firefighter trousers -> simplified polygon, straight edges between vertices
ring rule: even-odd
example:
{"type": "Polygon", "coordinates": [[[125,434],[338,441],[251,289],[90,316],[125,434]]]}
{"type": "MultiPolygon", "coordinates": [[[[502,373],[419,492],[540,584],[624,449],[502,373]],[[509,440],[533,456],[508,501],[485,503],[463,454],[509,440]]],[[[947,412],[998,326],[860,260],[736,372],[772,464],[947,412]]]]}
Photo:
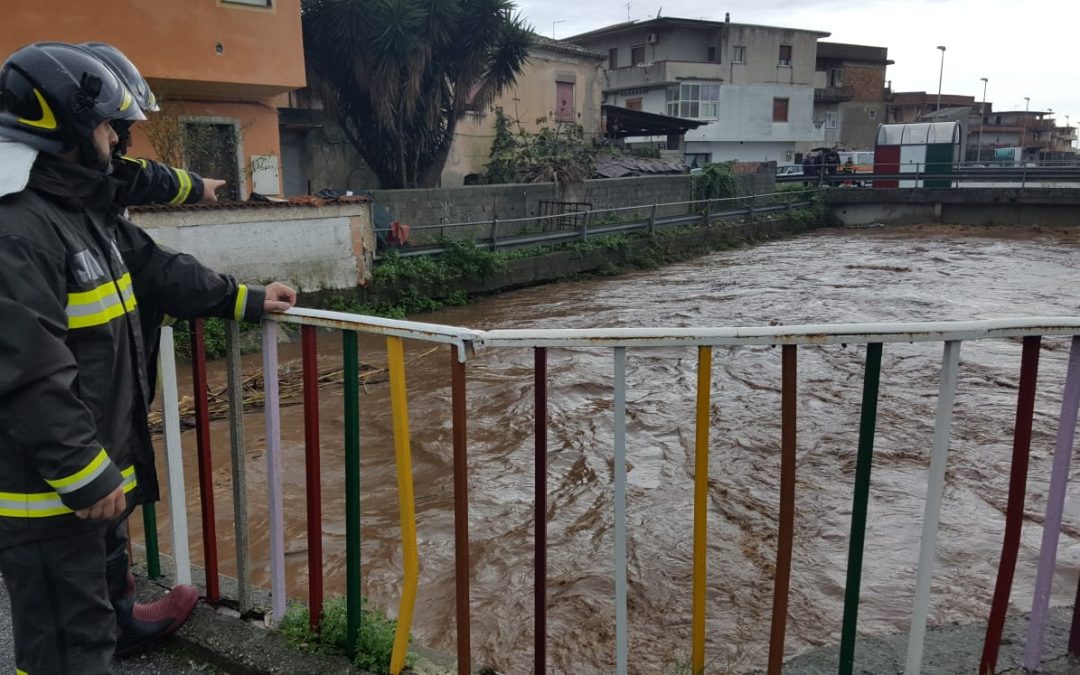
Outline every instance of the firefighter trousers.
{"type": "Polygon", "coordinates": [[[106,523],[87,522],[85,533],[63,539],[39,541],[0,550],[0,570],[10,598],[15,648],[16,672],[20,675],[108,675],[117,637],[117,624],[110,592],[109,576],[119,576],[113,570],[121,566],[126,579],[128,561],[126,553],[127,538],[126,518],[106,523]]]}

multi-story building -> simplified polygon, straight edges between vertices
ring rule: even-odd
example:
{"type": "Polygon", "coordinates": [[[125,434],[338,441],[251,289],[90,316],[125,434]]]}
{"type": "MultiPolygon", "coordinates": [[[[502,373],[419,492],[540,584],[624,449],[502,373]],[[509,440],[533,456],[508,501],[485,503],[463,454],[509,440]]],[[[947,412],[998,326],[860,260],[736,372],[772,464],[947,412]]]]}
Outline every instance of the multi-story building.
{"type": "Polygon", "coordinates": [[[281,193],[279,162],[280,150],[276,97],[306,84],[300,15],[300,0],[210,0],[192,3],[148,2],[144,0],[110,0],[106,2],[72,2],[68,0],[37,0],[6,5],[0,27],[0,59],[28,43],[51,40],[71,42],[104,41],[119,47],[140,69],[161,101],[162,112],[150,113],[148,121],[135,126],[132,153],[182,164],[202,174],[230,181],[228,196],[244,198],[253,190],[265,194],[281,193]]]}
{"type": "Polygon", "coordinates": [[[920,121],[924,116],[941,109],[964,107],[969,107],[976,104],[975,96],[944,94],[940,95],[940,107],[938,103],[939,98],[936,93],[929,93],[924,91],[893,92],[886,95],[887,113],[888,123],[912,123],[920,121]]]}
{"type": "Polygon", "coordinates": [[[629,109],[708,122],[685,135],[685,158],[691,166],[726,160],[794,162],[797,149],[820,142],[823,133],[813,124],[817,40],[830,34],[818,31],[678,18],[662,18],[614,25],[572,37],[566,40],[606,54],[604,93],[605,103],[629,109]]]}
{"type": "Polygon", "coordinates": [[[580,124],[587,139],[601,134],[601,105],[602,83],[600,67],[605,55],[567,42],[555,41],[535,34],[527,63],[513,85],[501,94],[490,107],[477,107],[458,123],[453,144],[442,175],[442,187],[460,186],[481,172],[489,159],[492,142],[495,136],[495,108],[500,107],[513,122],[514,132],[521,128],[532,133],[544,126],[555,126],[562,123],[580,124]]]}
{"type": "Polygon", "coordinates": [[[996,148],[1023,148],[1022,157],[1028,161],[1073,159],[1071,144],[1075,137],[1071,128],[1058,126],[1049,111],[994,111],[988,107],[986,113],[980,117],[976,108],[968,124],[968,160],[993,159],[996,148]]]}
{"type": "Polygon", "coordinates": [[[818,41],[817,46],[817,77],[825,83],[814,90],[814,123],[823,130],[823,146],[839,146],[850,149],[869,149],[875,146],[877,129],[886,120],[886,68],[895,62],[888,59],[888,48],[818,41]]]}

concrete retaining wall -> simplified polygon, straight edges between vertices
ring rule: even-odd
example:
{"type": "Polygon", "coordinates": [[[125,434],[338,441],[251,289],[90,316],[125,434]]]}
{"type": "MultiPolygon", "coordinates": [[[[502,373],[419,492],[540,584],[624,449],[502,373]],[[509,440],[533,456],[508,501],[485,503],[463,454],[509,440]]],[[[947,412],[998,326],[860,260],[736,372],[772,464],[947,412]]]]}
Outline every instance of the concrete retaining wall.
{"type": "Polygon", "coordinates": [[[227,208],[156,209],[131,212],[132,220],[147,231],[159,244],[193,255],[212,269],[232,274],[245,281],[281,280],[303,291],[356,288],[370,281],[375,244],[370,204],[316,206],[280,206],[227,208]]]}
{"type": "MultiPolygon", "coordinates": [[[[526,218],[540,215],[540,201],[557,201],[591,203],[593,209],[605,209],[640,204],[686,202],[691,197],[691,177],[687,175],[673,175],[591,180],[560,188],[553,183],[470,186],[454,188],[400,190],[377,190],[370,193],[374,200],[389,211],[391,218],[410,225],[426,225],[526,218]]],[[[775,185],[774,172],[738,174],[741,194],[760,194],[772,192],[775,185]]]]}
{"type": "Polygon", "coordinates": [[[951,189],[841,189],[828,191],[826,199],[834,219],[844,225],[934,223],[964,225],[1004,226],[1019,225],[1070,226],[1080,224],[1080,190],[1053,188],[962,188],[951,189]]]}

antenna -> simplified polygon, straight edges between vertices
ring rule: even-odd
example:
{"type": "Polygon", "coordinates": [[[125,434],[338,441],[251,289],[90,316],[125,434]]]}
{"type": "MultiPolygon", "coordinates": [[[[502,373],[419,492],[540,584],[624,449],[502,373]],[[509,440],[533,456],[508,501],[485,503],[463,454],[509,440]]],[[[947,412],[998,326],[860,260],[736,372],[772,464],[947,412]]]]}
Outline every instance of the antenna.
{"type": "Polygon", "coordinates": [[[624,4],[627,8],[627,23],[631,22],[631,11],[632,1],[629,1],[624,4]]]}
{"type": "Polygon", "coordinates": [[[658,9],[656,16],[657,19],[661,18],[662,12],[662,7],[661,5],[658,9]]]}
{"type": "Polygon", "coordinates": [[[552,22],[552,39],[556,41],[555,29],[555,25],[563,23],[567,21],[565,20],[556,20],[552,22]]]}

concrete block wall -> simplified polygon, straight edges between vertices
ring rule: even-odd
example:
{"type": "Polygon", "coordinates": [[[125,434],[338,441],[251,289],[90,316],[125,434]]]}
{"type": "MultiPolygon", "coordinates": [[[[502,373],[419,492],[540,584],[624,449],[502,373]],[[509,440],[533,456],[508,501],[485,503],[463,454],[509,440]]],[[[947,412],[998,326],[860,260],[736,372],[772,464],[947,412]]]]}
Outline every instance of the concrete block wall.
{"type": "Polygon", "coordinates": [[[220,272],[232,274],[242,281],[261,282],[276,280],[288,283],[301,291],[356,288],[370,281],[376,242],[372,223],[370,203],[316,207],[282,205],[261,207],[133,210],[130,217],[158,243],[194,256],[206,265],[220,272]]]}
{"type": "MultiPolygon", "coordinates": [[[[691,176],[673,175],[591,180],[558,188],[554,183],[471,186],[454,188],[399,190],[377,190],[370,193],[374,200],[389,211],[392,219],[414,226],[486,221],[497,217],[501,220],[539,216],[539,204],[541,200],[590,203],[594,210],[657,203],[685,202],[691,199],[691,176]]],[[[762,194],[774,191],[775,178],[773,169],[767,172],[739,174],[740,194],[762,194]]],[[[670,207],[672,213],[682,207],[670,207]]],[[[666,215],[662,209],[658,215],[666,215]]]]}

